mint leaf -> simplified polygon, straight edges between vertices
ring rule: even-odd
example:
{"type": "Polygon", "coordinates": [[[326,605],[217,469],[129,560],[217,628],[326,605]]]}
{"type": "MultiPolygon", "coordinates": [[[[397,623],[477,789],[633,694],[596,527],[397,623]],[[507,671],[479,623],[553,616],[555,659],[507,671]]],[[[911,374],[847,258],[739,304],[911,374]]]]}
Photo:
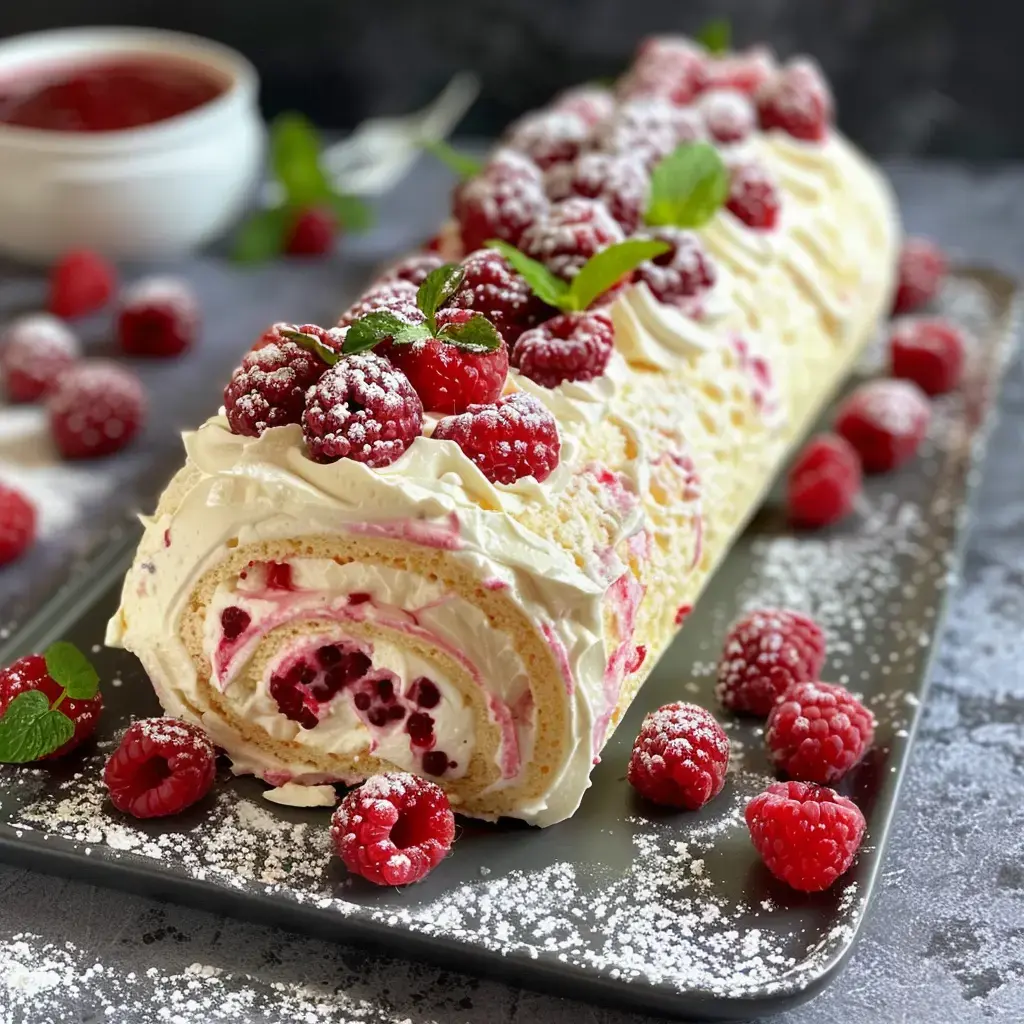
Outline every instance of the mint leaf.
{"type": "Polygon", "coordinates": [[[731,25],[728,19],[723,18],[710,20],[703,25],[696,35],[696,40],[709,52],[713,54],[721,54],[727,52],[731,47],[731,40],[732,34],[731,25]]]}
{"type": "Polygon", "coordinates": [[[430,153],[445,165],[463,180],[473,177],[480,173],[483,168],[483,162],[459,151],[443,140],[428,140],[424,139],[420,144],[423,149],[430,153]]]}
{"type": "Polygon", "coordinates": [[[61,712],[52,708],[45,694],[37,690],[29,690],[18,694],[9,704],[0,722],[0,763],[25,763],[34,761],[55,751],[71,739],[74,733],[74,726],[70,718],[61,712]]]}
{"type": "Polygon", "coordinates": [[[368,230],[374,224],[374,213],[372,207],[358,197],[335,192],[326,197],[326,203],[333,212],[340,227],[351,233],[358,233],[368,230]]]}
{"type": "Polygon", "coordinates": [[[377,310],[364,316],[350,325],[341,351],[347,355],[367,351],[388,338],[399,344],[407,343],[431,337],[433,332],[425,325],[410,323],[394,313],[386,310],[377,310]]]}
{"type": "Polygon", "coordinates": [[[238,263],[251,264],[265,262],[279,255],[283,248],[288,219],[286,209],[282,207],[260,211],[248,218],[240,227],[236,235],[231,254],[231,259],[238,263]]]}
{"type": "Polygon", "coordinates": [[[492,323],[483,315],[477,314],[462,324],[446,324],[437,336],[462,348],[486,351],[494,351],[502,346],[502,338],[492,323]]]}
{"type": "Polygon", "coordinates": [[[326,345],[316,336],[292,329],[281,329],[279,333],[282,337],[295,342],[307,350],[317,355],[329,366],[334,366],[341,358],[336,351],[326,345]]]}
{"type": "Polygon", "coordinates": [[[505,241],[497,239],[491,239],[485,243],[487,247],[499,251],[504,257],[525,280],[537,296],[548,305],[563,309],[569,309],[569,286],[545,267],[505,241]]]}
{"type": "Polygon", "coordinates": [[[320,145],[318,134],[310,121],[301,114],[285,113],[275,118],[270,127],[270,154],[273,170],[284,191],[288,205],[303,207],[317,205],[332,197],[333,191],[319,161],[320,145]]]}
{"type": "Polygon", "coordinates": [[[418,288],[416,304],[423,313],[432,329],[434,325],[434,319],[437,309],[452,297],[461,285],[465,275],[465,268],[453,263],[448,263],[430,272],[418,288]]]}
{"type": "Polygon", "coordinates": [[[724,203],[728,193],[728,173],[722,160],[715,148],[706,143],[700,142],[681,145],[656,165],[651,178],[650,199],[645,218],[648,225],[668,225],[685,228],[697,228],[708,222],[724,203]]]}
{"type": "Polygon", "coordinates": [[[65,690],[68,698],[85,700],[95,698],[99,685],[99,676],[90,661],[73,643],[60,641],[52,644],[44,654],[47,671],[51,678],[65,690]]]}
{"type": "Polygon", "coordinates": [[[634,238],[613,245],[597,253],[587,261],[572,281],[569,289],[573,310],[586,310],[596,298],[644,261],[669,251],[670,245],[660,240],[634,238]]]}

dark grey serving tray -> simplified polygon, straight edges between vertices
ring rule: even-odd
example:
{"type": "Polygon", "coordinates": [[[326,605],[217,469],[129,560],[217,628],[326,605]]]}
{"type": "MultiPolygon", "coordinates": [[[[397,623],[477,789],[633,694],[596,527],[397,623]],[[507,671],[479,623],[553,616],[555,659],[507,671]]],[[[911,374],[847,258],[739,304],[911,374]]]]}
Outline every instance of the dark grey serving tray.
{"type": "MultiPolygon", "coordinates": [[[[0,767],[0,858],[13,863],[245,916],[330,938],[353,941],[593,1002],[693,1019],[739,1020],[778,1011],[810,997],[830,981],[849,953],[870,900],[927,683],[928,666],[960,557],[970,491],[978,474],[1001,376],[1015,340],[1015,284],[992,271],[958,273],[943,293],[943,312],[964,324],[975,338],[967,381],[959,393],[939,400],[926,453],[904,471],[869,481],[860,515],[840,529],[799,536],[787,532],[778,504],[770,500],[741,538],[608,746],[581,809],[572,820],[541,832],[512,822],[489,825],[464,820],[454,852],[424,883],[404,890],[378,889],[348,876],[330,851],[326,811],[283,808],[264,802],[260,783],[223,774],[216,792],[182,818],[151,824],[126,820],[106,803],[99,774],[114,737],[131,718],[159,713],[147,680],[131,655],[99,648],[135,538],[114,544],[98,557],[81,584],[57,596],[0,649],[2,663],[61,636],[94,653],[107,707],[96,747],[54,767],[0,767]],[[742,808],[771,778],[757,724],[726,719],[735,759],[723,794],[697,814],[660,812],[636,799],[623,779],[629,748],[645,711],[673,699],[690,699],[713,707],[713,670],[725,628],[740,611],[759,603],[807,608],[827,627],[831,645],[826,677],[862,693],[879,718],[876,746],[840,788],[859,803],[868,820],[868,836],[853,869],[830,892],[805,897],[776,882],[758,862],[742,824],[742,808]]],[[[866,373],[878,368],[877,350],[866,359],[866,373]]]]}

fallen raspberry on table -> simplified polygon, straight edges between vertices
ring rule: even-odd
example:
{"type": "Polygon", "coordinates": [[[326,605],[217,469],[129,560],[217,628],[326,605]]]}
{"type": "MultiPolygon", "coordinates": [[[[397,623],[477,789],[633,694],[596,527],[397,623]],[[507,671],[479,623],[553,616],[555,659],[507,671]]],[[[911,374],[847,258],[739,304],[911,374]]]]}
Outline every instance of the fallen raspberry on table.
{"type": "Polygon", "coordinates": [[[397,314],[410,323],[423,323],[424,317],[416,302],[418,286],[411,281],[400,278],[389,277],[376,283],[343,313],[338,321],[338,327],[346,327],[371,312],[379,310],[386,310],[397,314]]]}
{"type": "Polygon", "coordinates": [[[656,97],[629,101],[620,105],[613,115],[595,129],[595,148],[600,151],[639,160],[650,172],[657,163],[683,143],[699,141],[705,137],[706,131],[700,112],[696,107],[678,107],[664,99],[656,97]]]}
{"type": "Polygon", "coordinates": [[[558,164],[547,173],[545,182],[548,196],[553,201],[565,200],[575,196],[602,201],[626,235],[632,234],[640,224],[648,201],[649,176],[643,163],[637,158],[627,155],[592,152],[582,154],[575,162],[558,164]]]}
{"type": "Polygon", "coordinates": [[[455,821],[447,796],[436,783],[402,772],[376,775],[346,795],[332,817],[331,832],[335,849],[349,871],[377,885],[405,885],[422,880],[446,857],[455,839],[455,821]]]}
{"type": "Polygon", "coordinates": [[[85,360],[65,370],[47,399],[47,411],[52,435],[58,449],[65,459],[82,459],[109,455],[126,447],[136,436],[144,424],[148,404],[145,389],[136,374],[110,361],[104,360],[85,360]]]}
{"type": "Polygon", "coordinates": [[[810,58],[794,58],[760,87],[756,95],[760,124],[763,130],[780,129],[800,140],[816,142],[825,139],[833,113],[833,102],[830,89],[818,65],[810,58]]]}
{"type": "Polygon", "coordinates": [[[716,142],[727,144],[739,142],[750,136],[757,125],[757,113],[754,105],[747,94],[739,90],[717,88],[708,91],[701,97],[699,105],[709,134],[716,142]]]}
{"type": "Polygon", "coordinates": [[[223,396],[226,416],[232,433],[258,438],[266,429],[301,422],[307,390],[327,371],[327,365],[317,354],[282,336],[281,330],[292,329],[314,335],[329,347],[337,349],[340,343],[336,334],[314,325],[292,325],[277,322],[268,329],[232,374],[223,396]]]}
{"type": "Polygon", "coordinates": [[[53,267],[50,274],[48,309],[52,314],[65,318],[73,318],[98,310],[108,303],[116,289],[116,272],[109,262],[97,253],[90,250],[83,249],[67,252],[53,267]]]}
{"type": "Polygon", "coordinates": [[[197,726],[171,718],[153,718],[135,721],[125,732],[117,749],[106,762],[104,780],[116,809],[142,819],[168,816],[179,813],[203,798],[212,787],[216,775],[215,749],[207,734],[197,726]]]}
{"type": "Polygon", "coordinates": [[[644,282],[660,302],[687,306],[689,301],[703,296],[714,286],[717,276],[715,265],[699,238],[694,232],[670,226],[645,228],[641,236],[666,242],[670,246],[666,252],[640,264],[636,271],[635,280],[644,282]]]}
{"type": "Polygon", "coordinates": [[[8,564],[21,556],[35,540],[37,519],[35,507],[25,495],[17,489],[0,484],[0,566],[8,564]]]}
{"type": "Polygon", "coordinates": [[[781,194],[775,178],[763,164],[752,162],[740,162],[730,168],[729,190],[726,202],[727,208],[748,227],[759,230],[771,230],[776,226],[781,206],[781,194]]]}
{"type": "Polygon", "coordinates": [[[913,382],[901,380],[874,380],[860,386],[840,405],[835,422],[835,431],[848,441],[858,453],[863,469],[870,473],[887,472],[905,463],[915,455],[928,430],[931,412],[927,397],[913,382]]]}
{"type": "Polygon", "coordinates": [[[847,440],[832,434],[820,434],[811,439],[800,452],[790,470],[787,480],[787,507],[790,520],[794,525],[810,528],[824,527],[845,518],[853,509],[862,485],[862,470],[857,452],[847,440]]]}
{"type": "MultiPolygon", "coordinates": [[[[45,659],[42,655],[33,654],[21,658],[0,672],[0,719],[5,714],[11,701],[21,693],[37,689],[46,696],[52,706],[65,693],[64,688],[49,675],[45,659]]],[[[103,707],[102,695],[97,691],[94,697],[87,699],[73,699],[65,696],[57,708],[74,724],[74,732],[71,738],[59,748],[44,756],[41,760],[49,760],[62,757],[79,746],[95,732],[103,707]]],[[[2,519],[2,491],[0,491],[0,522],[2,519]]],[[[2,525],[0,525],[0,549],[2,546],[2,525]]]]}
{"type": "Polygon", "coordinates": [[[460,415],[447,417],[439,422],[432,435],[434,439],[454,441],[491,482],[510,485],[522,477],[532,476],[539,481],[545,480],[559,463],[560,443],[556,421],[548,409],[535,398],[522,392],[515,392],[490,405],[475,406],[460,415]]]}
{"type": "Polygon", "coordinates": [[[756,46],[742,52],[705,58],[700,85],[702,90],[725,89],[737,90],[751,97],[775,74],[777,65],[772,51],[766,47],[756,46]]]}
{"type": "Polygon", "coordinates": [[[417,287],[421,284],[432,271],[444,265],[446,261],[437,251],[427,251],[412,254],[403,258],[390,266],[381,277],[382,282],[397,280],[405,281],[417,287]]]}
{"type": "Polygon", "coordinates": [[[644,797],[660,805],[697,810],[718,794],[723,787],[729,760],[729,740],[721,726],[707,710],[692,704],[678,702],[666,705],[648,714],[634,743],[627,773],[628,782],[644,797]]]}
{"type": "Polygon", "coordinates": [[[298,212],[289,226],[284,241],[285,250],[289,255],[308,256],[320,256],[329,253],[333,248],[338,228],[337,221],[332,211],[322,208],[307,208],[298,212]]]}
{"type": "Polygon", "coordinates": [[[641,41],[632,66],[618,82],[618,94],[625,99],[654,96],[666,99],[679,106],[687,104],[696,96],[703,78],[705,53],[686,37],[654,36],[641,41]]]}
{"type": "Polygon", "coordinates": [[[449,301],[448,307],[477,312],[490,320],[510,349],[524,331],[532,326],[550,310],[533,292],[525,280],[506,260],[500,253],[492,249],[480,249],[466,256],[461,264],[465,275],[459,288],[449,301]]]}
{"type": "Polygon", "coordinates": [[[552,388],[566,381],[589,381],[605,373],[614,345],[614,330],[611,318],[602,312],[558,315],[521,335],[513,350],[512,363],[524,376],[545,387],[552,388]]]}
{"type": "Polygon", "coordinates": [[[808,681],[791,685],[772,709],[767,719],[765,737],[770,757],[774,766],[794,779],[825,784],[838,781],[861,759],[873,741],[875,722],[874,716],[860,701],[841,686],[815,681],[808,681]]]}
{"type": "Polygon", "coordinates": [[[586,262],[598,252],[624,239],[624,234],[603,203],[583,198],[571,198],[553,205],[546,216],[527,230],[522,237],[520,247],[526,254],[543,263],[553,273],[567,280],[575,276],[586,262]]]}
{"type": "Polygon", "coordinates": [[[381,356],[368,352],[346,357],[329,369],[308,392],[302,419],[303,430],[311,458],[318,462],[329,463],[346,457],[378,469],[399,458],[423,429],[423,404],[406,375],[381,356]]]}
{"type": "Polygon", "coordinates": [[[193,292],[186,282],[172,277],[150,277],[142,280],[131,286],[123,296],[117,321],[117,335],[120,346],[127,354],[138,356],[169,357],[177,356],[191,348],[196,338],[200,321],[199,307],[193,292]]]}
{"type": "Polygon", "coordinates": [[[60,373],[80,359],[81,348],[77,338],[63,322],[50,314],[38,313],[23,316],[12,322],[0,336],[0,374],[8,399],[12,402],[34,402],[45,396],[53,387],[60,373]]]}
{"type": "Polygon", "coordinates": [[[815,892],[827,889],[848,870],[861,844],[866,826],[864,816],[854,803],[829,788],[797,781],[773,783],[746,806],[745,819],[755,848],[771,873],[794,889],[804,892],[815,892]]]}
{"type": "Polygon", "coordinates": [[[562,109],[549,109],[531,112],[524,115],[510,126],[503,141],[503,145],[526,155],[543,171],[556,164],[573,161],[588,144],[591,130],[590,126],[579,114],[562,109]]]}
{"type": "Polygon", "coordinates": [[[574,114],[579,117],[590,127],[594,127],[614,112],[616,101],[610,89],[595,85],[584,85],[565,90],[556,97],[552,104],[553,109],[574,114]]]}
{"type": "Polygon", "coordinates": [[[890,365],[893,377],[914,382],[925,394],[934,396],[949,392],[958,386],[962,377],[965,363],[966,344],[963,332],[949,321],[939,318],[915,317],[896,322],[889,339],[890,365]]]}
{"type": "Polygon", "coordinates": [[[927,239],[918,237],[909,237],[904,240],[898,261],[897,284],[892,313],[898,315],[913,312],[936,297],[947,275],[948,265],[946,255],[939,246],[927,239]]]}

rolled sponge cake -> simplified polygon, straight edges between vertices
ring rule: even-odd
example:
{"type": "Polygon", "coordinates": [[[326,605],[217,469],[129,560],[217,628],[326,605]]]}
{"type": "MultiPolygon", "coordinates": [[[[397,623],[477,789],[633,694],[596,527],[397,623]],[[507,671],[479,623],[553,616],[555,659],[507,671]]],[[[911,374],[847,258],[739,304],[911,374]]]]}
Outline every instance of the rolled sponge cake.
{"type": "Polygon", "coordinates": [[[187,459],[149,519],[107,639],[138,654],[166,711],[203,725],[241,773],[253,773],[274,785],[355,782],[384,769],[427,774],[446,789],[457,811],[485,818],[509,815],[543,826],[563,820],[578,808],[602,748],[775,476],[782,461],[839,385],[890,305],[899,232],[892,196],[882,176],[836,131],[820,143],[802,143],[780,132],[757,133],[745,145],[776,174],[784,198],[779,223],[772,232],[752,231],[724,208],[699,232],[720,273],[707,314],[699,323],[658,302],[645,285],[630,285],[614,300],[615,351],[603,377],[547,389],[512,371],[505,389],[533,393],[556,417],[562,446],[559,467],[541,484],[530,476],[510,485],[491,484],[453,442],[420,436],[395,463],[378,470],[348,459],[324,466],[309,459],[299,425],[270,428],[259,439],[234,435],[221,414],[185,437],[187,459]]]}

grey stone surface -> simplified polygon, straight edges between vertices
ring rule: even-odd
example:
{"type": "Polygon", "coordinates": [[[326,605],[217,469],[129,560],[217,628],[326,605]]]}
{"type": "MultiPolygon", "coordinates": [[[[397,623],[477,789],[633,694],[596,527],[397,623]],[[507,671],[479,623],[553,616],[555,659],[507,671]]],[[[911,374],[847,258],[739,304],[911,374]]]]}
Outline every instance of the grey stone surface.
{"type": "MultiPolygon", "coordinates": [[[[1024,617],[1024,364],[1018,359],[1003,390],[1001,422],[991,442],[961,584],[952,602],[948,630],[937,655],[932,687],[873,908],[847,971],[814,1002],[776,1018],[784,1024],[842,1020],[849,1024],[963,1024],[1024,1020],[1024,653],[1019,634],[1024,617]]],[[[242,1024],[372,1021],[386,1024],[649,1024],[648,1019],[541,996],[445,971],[369,956],[366,952],[66,881],[0,868],[0,1024],[91,1022],[201,1024],[222,1020],[242,1024]]],[[[231,321],[223,337],[209,336],[186,381],[185,371],[150,369],[158,409],[140,461],[156,464],[172,455],[156,443],[172,423],[190,420],[215,401],[219,375],[264,319],[332,311],[374,260],[413,237],[402,232],[425,229],[445,185],[439,176],[427,171],[387,203],[382,233],[355,250],[357,267],[326,264],[270,270],[253,280],[212,262],[188,271],[203,292],[211,325],[231,321]]],[[[891,168],[909,229],[935,236],[957,256],[1024,275],[1024,167],[989,173],[960,167],[908,164],[891,168]]],[[[0,606],[6,611],[29,583],[63,561],[67,542],[54,535],[21,576],[0,579],[0,606]]],[[[120,486],[75,529],[74,545],[81,550],[100,529],[89,526],[143,500],[144,486],[129,486],[124,468],[120,486]]]]}

